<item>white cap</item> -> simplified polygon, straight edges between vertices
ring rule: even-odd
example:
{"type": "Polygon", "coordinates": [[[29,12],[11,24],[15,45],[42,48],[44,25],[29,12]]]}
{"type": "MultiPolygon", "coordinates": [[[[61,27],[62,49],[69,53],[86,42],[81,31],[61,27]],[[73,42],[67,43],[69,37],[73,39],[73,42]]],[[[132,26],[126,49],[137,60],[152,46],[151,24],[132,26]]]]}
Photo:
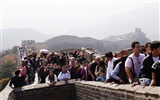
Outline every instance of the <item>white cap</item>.
{"type": "Polygon", "coordinates": [[[73,57],[69,58],[72,60],[75,60],[75,58],[73,57]]]}
{"type": "Polygon", "coordinates": [[[100,59],[100,57],[98,56],[96,56],[95,59],[100,59]]]}

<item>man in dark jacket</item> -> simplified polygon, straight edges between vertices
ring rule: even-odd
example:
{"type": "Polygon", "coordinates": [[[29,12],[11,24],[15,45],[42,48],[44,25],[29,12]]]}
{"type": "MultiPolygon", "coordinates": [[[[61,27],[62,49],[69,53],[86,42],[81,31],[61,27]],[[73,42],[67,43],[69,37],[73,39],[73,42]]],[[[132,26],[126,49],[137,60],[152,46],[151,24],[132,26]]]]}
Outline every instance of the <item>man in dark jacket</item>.
{"type": "MultiPolygon", "coordinates": [[[[151,44],[151,54],[147,57],[144,59],[143,63],[143,67],[141,71],[140,77],[143,78],[141,77],[148,78],[149,78],[151,82],[152,79],[152,65],[159,60],[160,60],[160,51],[159,53],[160,45],[160,41],[153,41],[151,44]]],[[[150,84],[150,82],[146,82],[149,84],[145,84],[148,85],[150,84]]],[[[154,83],[151,83],[152,86],[154,83]]]]}
{"type": "Polygon", "coordinates": [[[95,71],[96,67],[100,62],[101,58],[100,60],[100,57],[96,56],[98,57],[95,57],[95,61],[91,63],[90,68],[90,72],[92,73],[90,73],[92,77],[92,80],[95,81],[96,79],[95,71]]]}
{"type": "Polygon", "coordinates": [[[66,60],[65,57],[65,53],[61,53],[59,61],[60,66],[61,68],[64,64],[65,65],[66,60]]]}
{"type": "Polygon", "coordinates": [[[69,71],[71,75],[71,79],[77,79],[78,78],[77,71],[74,58],[72,58],[70,67],[69,71]]]}
{"type": "Polygon", "coordinates": [[[118,58],[118,59],[114,61],[113,66],[113,70],[120,61],[121,63],[121,57],[128,56],[128,51],[126,50],[122,50],[120,53],[120,58],[118,58]]]}
{"type": "Polygon", "coordinates": [[[15,76],[11,79],[9,87],[10,86],[11,88],[13,83],[14,87],[22,87],[24,84],[22,77],[18,76],[20,75],[20,70],[16,70],[15,72],[15,76]]]}
{"type": "Polygon", "coordinates": [[[151,81],[152,77],[152,74],[151,69],[153,64],[160,59],[159,53],[157,51],[159,50],[157,50],[160,46],[160,42],[156,41],[155,41],[151,43],[151,52],[149,56],[144,59],[143,64],[143,68],[141,70],[140,78],[149,78],[151,81]]]}
{"type": "Polygon", "coordinates": [[[113,70],[111,75],[113,79],[112,79],[114,83],[121,84],[127,84],[129,82],[128,79],[125,69],[125,66],[124,65],[127,58],[127,56],[125,56],[121,57],[120,61],[121,60],[116,66],[114,70],[113,70]]]}

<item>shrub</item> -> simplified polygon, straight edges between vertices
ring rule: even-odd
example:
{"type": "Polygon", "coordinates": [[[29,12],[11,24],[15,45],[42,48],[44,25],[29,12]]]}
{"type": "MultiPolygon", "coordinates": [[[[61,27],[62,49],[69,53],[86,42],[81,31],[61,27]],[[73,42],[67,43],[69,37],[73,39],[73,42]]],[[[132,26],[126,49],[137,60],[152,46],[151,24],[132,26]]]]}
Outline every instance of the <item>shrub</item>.
{"type": "Polygon", "coordinates": [[[10,79],[8,78],[2,78],[4,79],[0,80],[0,91],[1,91],[5,88],[8,83],[10,79]]]}

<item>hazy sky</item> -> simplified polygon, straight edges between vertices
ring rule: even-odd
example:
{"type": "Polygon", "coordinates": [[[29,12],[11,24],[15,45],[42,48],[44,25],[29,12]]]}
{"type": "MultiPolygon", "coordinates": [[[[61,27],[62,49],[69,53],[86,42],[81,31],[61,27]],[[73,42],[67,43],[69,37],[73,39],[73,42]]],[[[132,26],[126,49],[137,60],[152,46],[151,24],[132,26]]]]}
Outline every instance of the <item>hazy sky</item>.
{"type": "Polygon", "coordinates": [[[44,34],[54,34],[54,36],[67,34],[68,35],[74,35],[82,37],[86,37],[90,36],[98,39],[102,39],[108,37],[109,35],[113,35],[124,34],[132,31],[136,28],[142,28],[143,33],[144,32],[148,34],[146,35],[152,39],[158,39],[159,33],[159,4],[158,0],[125,0],[127,1],[121,0],[1,0],[1,29],[14,28],[33,28],[44,34]],[[144,9],[144,14],[142,13],[144,9]],[[135,17],[132,15],[137,15],[135,17]],[[121,21],[118,21],[118,17],[119,19],[121,21]],[[116,25],[112,24],[115,23],[116,25]]]}

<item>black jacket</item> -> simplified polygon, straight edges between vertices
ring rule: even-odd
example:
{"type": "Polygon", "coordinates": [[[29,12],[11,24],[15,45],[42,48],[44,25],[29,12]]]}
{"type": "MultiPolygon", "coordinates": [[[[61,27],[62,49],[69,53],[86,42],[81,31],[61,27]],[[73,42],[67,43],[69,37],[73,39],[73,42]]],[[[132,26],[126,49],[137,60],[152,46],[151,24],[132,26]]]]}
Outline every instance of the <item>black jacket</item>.
{"type": "MultiPolygon", "coordinates": [[[[147,78],[152,79],[152,73],[151,69],[153,64],[154,64],[153,58],[151,57],[153,57],[152,54],[152,52],[149,56],[144,59],[143,64],[143,68],[141,70],[140,74],[140,78],[144,78],[143,77],[147,78]]],[[[160,60],[160,55],[159,58],[160,60]]]]}
{"type": "Polygon", "coordinates": [[[14,76],[11,80],[10,82],[10,86],[12,86],[13,83],[14,87],[22,87],[24,85],[23,78],[18,76],[14,76]]]}

